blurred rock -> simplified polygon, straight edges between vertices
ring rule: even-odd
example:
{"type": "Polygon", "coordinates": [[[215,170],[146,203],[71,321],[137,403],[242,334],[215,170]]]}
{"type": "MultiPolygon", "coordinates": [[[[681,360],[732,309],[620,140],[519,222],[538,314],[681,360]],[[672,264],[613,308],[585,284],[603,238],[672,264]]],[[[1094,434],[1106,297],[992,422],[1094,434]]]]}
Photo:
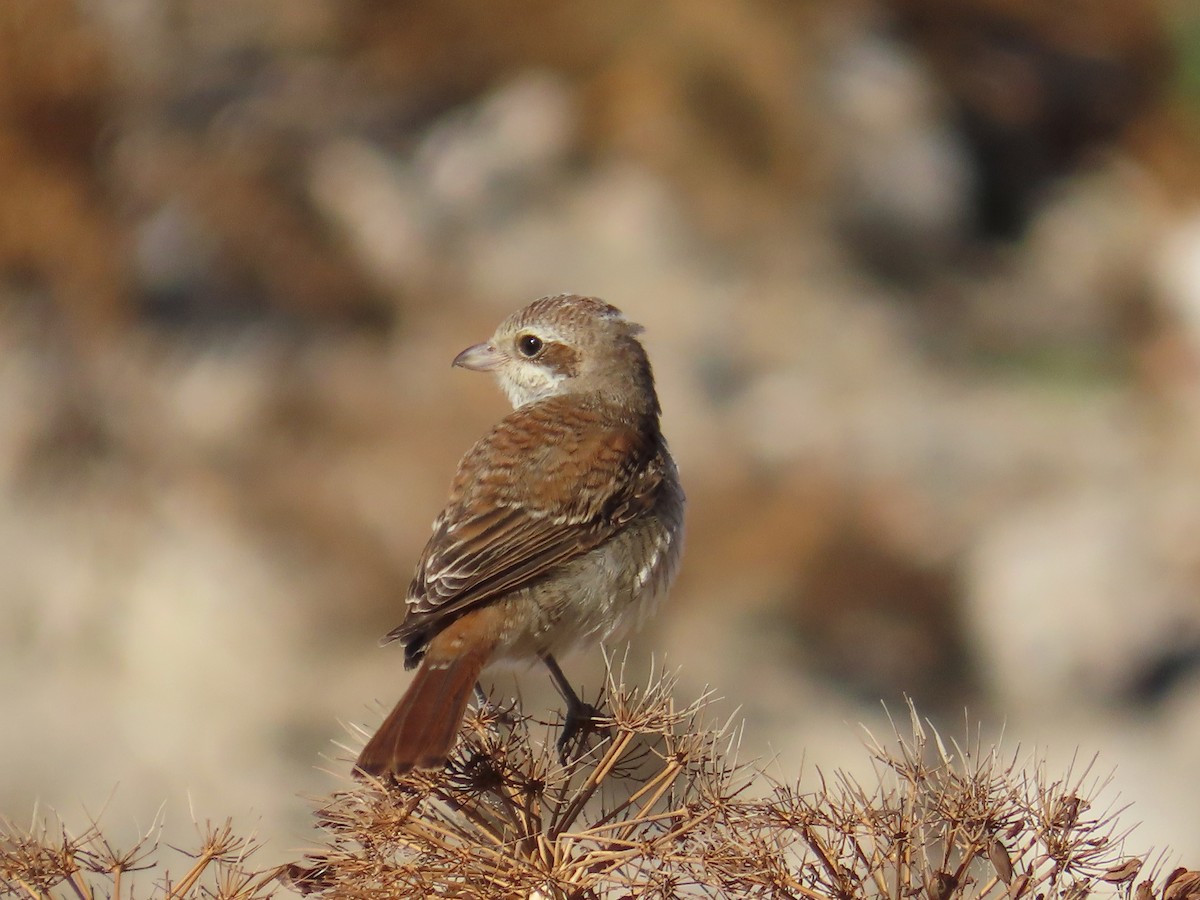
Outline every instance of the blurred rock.
{"type": "Polygon", "coordinates": [[[398,160],[388,158],[378,149],[360,141],[338,140],[320,148],[312,158],[309,185],[314,201],[329,219],[337,225],[363,266],[385,289],[396,292],[430,284],[435,263],[433,244],[437,236],[439,219],[437,206],[411,169],[398,160]]]}
{"type": "Polygon", "coordinates": [[[1166,236],[1160,248],[1154,273],[1155,285],[1161,294],[1161,303],[1173,324],[1177,324],[1180,336],[1187,344],[1193,359],[1200,359],[1200,215],[1194,215],[1177,224],[1166,236]]]}
{"type": "Polygon", "coordinates": [[[1064,706],[1099,705],[1116,700],[1135,668],[1172,634],[1180,612],[1148,557],[1146,526],[1135,518],[1128,501],[1118,495],[1087,489],[1035,504],[996,524],[980,541],[973,556],[965,607],[976,652],[999,703],[1044,712],[1064,706]]]}
{"type": "Polygon", "coordinates": [[[910,283],[927,281],[936,267],[947,265],[959,249],[971,219],[972,173],[964,142],[947,119],[948,100],[914,52],[902,43],[876,32],[855,32],[832,62],[829,73],[828,113],[834,125],[832,139],[838,148],[835,166],[839,184],[833,196],[834,211],[859,257],[887,277],[910,283]]]}
{"type": "Polygon", "coordinates": [[[963,600],[954,569],[921,563],[888,546],[863,523],[845,523],[831,533],[800,577],[793,598],[778,610],[780,624],[793,630],[809,665],[825,677],[863,697],[901,706],[907,696],[931,714],[954,709],[978,694],[978,685],[961,618],[963,600]]]}
{"type": "Polygon", "coordinates": [[[1097,149],[1118,140],[1136,119],[1161,102],[1169,64],[1160,6],[1152,0],[1108,0],[1090,5],[1087,17],[1068,5],[1009,2],[1005,0],[888,0],[883,4],[895,17],[897,31],[921,50],[944,90],[955,100],[954,119],[970,149],[974,171],[976,226],[984,237],[1018,239],[1054,181],[1088,164],[1097,149]]]}
{"type": "Polygon", "coordinates": [[[49,0],[39,4],[9,3],[0,8],[0,177],[6,186],[0,199],[0,277],[8,284],[19,281],[57,306],[62,322],[83,341],[123,320],[128,287],[125,243],[109,190],[108,179],[99,159],[102,139],[117,108],[115,79],[105,36],[92,26],[71,0],[49,0]]]}
{"type": "Polygon", "coordinates": [[[529,203],[539,187],[559,176],[574,144],[577,128],[577,104],[564,80],[549,72],[526,72],[466,109],[457,110],[439,120],[422,139],[415,160],[417,171],[435,197],[459,219],[487,218],[515,201],[529,203]]]}

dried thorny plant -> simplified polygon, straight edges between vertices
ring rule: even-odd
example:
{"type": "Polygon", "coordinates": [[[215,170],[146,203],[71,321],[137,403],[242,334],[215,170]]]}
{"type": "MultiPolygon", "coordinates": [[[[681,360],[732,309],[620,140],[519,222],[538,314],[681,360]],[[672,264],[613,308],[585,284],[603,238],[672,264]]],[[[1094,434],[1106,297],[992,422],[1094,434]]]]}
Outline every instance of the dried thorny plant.
{"type": "Polygon", "coordinates": [[[711,840],[726,805],[752,782],[753,771],[736,763],[736,739],[728,727],[706,723],[707,696],[682,708],[675,705],[673,677],[655,677],[644,691],[629,687],[610,674],[605,714],[590,745],[565,764],[559,762],[549,723],[538,722],[514,708],[483,707],[467,717],[462,738],[445,770],[420,772],[338,793],[317,814],[329,835],[328,846],[316,852],[308,865],[292,869],[294,884],[302,890],[334,890],[338,896],[599,896],[611,891],[655,888],[666,897],[685,885],[703,885],[702,847],[711,840]]]}
{"type": "Polygon", "coordinates": [[[975,738],[948,744],[909,708],[909,722],[887,741],[867,739],[876,775],[866,785],[841,772],[818,776],[808,789],[738,759],[738,732],[712,719],[709,696],[677,706],[674,677],[660,674],[645,689],[630,688],[614,670],[602,698],[605,717],[599,732],[564,765],[555,751],[553,724],[536,720],[516,706],[485,706],[467,716],[457,749],[445,769],[349,786],[320,802],[317,817],[324,839],[300,861],[279,870],[257,871],[246,860],[254,845],[227,826],[208,830],[189,870],[177,880],[164,876],[157,842],[149,837],[125,854],[111,849],[96,829],[78,838],[47,830],[23,831],[10,827],[0,837],[0,892],[29,897],[131,897],[134,874],[153,878],[157,897],[256,898],[285,890],[336,898],[480,897],[573,898],[712,896],[849,900],[1082,900],[1090,895],[1136,900],[1200,900],[1200,873],[1182,867],[1165,873],[1162,859],[1128,854],[1118,808],[1100,805],[1110,780],[1095,774],[1094,760],[1052,778],[1036,755],[1026,765],[975,738]]]}
{"type": "MultiPolygon", "coordinates": [[[[556,897],[564,898],[710,896],[787,897],[826,900],[869,898],[1080,900],[1095,890],[1129,898],[1144,859],[1126,856],[1115,810],[1094,808],[1108,780],[1092,777],[1092,765],[1053,781],[1037,759],[1027,768],[980,743],[948,746],[910,710],[911,724],[888,743],[868,740],[877,778],[867,787],[840,772],[810,791],[737,759],[737,733],[708,719],[708,696],[682,708],[675,705],[673,677],[660,674],[644,692],[626,687],[618,672],[609,672],[605,737],[568,765],[559,765],[547,727],[515,709],[484,708],[468,718],[457,752],[445,771],[423,772],[338,793],[319,812],[329,843],[288,871],[296,889],[339,896],[556,897]]],[[[1153,878],[1144,878],[1141,900],[1154,899],[1153,878]]]]}
{"type": "Polygon", "coordinates": [[[258,871],[248,861],[258,846],[254,837],[238,835],[229,820],[220,825],[206,824],[200,830],[199,849],[182,855],[187,860],[179,877],[173,877],[161,853],[158,822],[128,850],[116,850],[105,837],[95,821],[81,834],[73,835],[62,824],[52,828],[46,821],[36,819],[27,830],[0,819],[0,895],[35,898],[70,897],[86,900],[101,897],[134,897],[139,874],[153,880],[152,890],[141,889],[140,894],[168,898],[239,898],[245,900],[272,896],[278,870],[258,871]]]}

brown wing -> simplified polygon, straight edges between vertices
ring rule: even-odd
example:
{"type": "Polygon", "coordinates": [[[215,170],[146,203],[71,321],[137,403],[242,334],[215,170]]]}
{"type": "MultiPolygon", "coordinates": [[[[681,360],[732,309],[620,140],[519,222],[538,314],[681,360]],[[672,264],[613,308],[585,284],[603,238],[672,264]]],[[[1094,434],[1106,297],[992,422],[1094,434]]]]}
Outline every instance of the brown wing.
{"type": "Polygon", "coordinates": [[[513,411],[464,456],[452,485],[449,503],[435,523],[409,591],[407,619],[384,640],[408,640],[471,607],[524,586],[558,566],[597,547],[625,523],[653,506],[664,474],[657,425],[624,421],[614,410],[586,408],[566,398],[557,398],[513,411]]]}

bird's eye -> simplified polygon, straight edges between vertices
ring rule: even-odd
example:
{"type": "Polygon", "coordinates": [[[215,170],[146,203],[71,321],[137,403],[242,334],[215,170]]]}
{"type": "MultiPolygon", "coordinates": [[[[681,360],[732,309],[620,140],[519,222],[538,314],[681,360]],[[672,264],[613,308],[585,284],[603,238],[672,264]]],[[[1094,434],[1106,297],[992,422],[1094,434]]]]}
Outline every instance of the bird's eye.
{"type": "Polygon", "coordinates": [[[535,335],[530,334],[526,334],[519,337],[517,341],[517,346],[520,353],[527,358],[533,358],[540,352],[543,346],[543,341],[535,335]]]}

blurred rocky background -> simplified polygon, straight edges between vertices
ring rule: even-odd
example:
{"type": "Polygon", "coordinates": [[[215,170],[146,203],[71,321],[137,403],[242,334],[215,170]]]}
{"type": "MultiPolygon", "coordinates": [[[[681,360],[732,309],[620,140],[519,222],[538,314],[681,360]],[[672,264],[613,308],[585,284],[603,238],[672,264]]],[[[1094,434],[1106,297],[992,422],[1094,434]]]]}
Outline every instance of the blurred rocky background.
{"type": "MultiPolygon", "coordinates": [[[[147,827],[162,808],[170,834],[188,834],[191,817],[254,821],[279,859],[309,840],[309,795],[330,791],[345,774],[354,725],[371,729],[405,684],[400,653],[375,641],[399,620],[405,587],[459,456],[507,407],[488,380],[448,368],[454,354],[536,295],[570,290],[603,296],[646,325],[670,438],[690,496],[688,556],[670,603],[630,652],[630,671],[680,665],[689,692],[710,685],[746,718],[742,755],[777,755],[781,776],[857,763],[860,721],[878,732],[907,695],[950,736],[977,722],[1009,752],[1098,761],[1142,824],[1134,841],[1200,852],[1200,198],[1200,11],[1191,0],[664,0],[659,4],[530,0],[0,0],[0,788],[0,814],[27,821],[38,801],[77,823],[102,811],[110,835],[147,827]]],[[[497,692],[552,706],[547,680],[540,671],[497,675],[497,692]]],[[[600,683],[598,652],[566,661],[590,692],[600,683]]]]}

